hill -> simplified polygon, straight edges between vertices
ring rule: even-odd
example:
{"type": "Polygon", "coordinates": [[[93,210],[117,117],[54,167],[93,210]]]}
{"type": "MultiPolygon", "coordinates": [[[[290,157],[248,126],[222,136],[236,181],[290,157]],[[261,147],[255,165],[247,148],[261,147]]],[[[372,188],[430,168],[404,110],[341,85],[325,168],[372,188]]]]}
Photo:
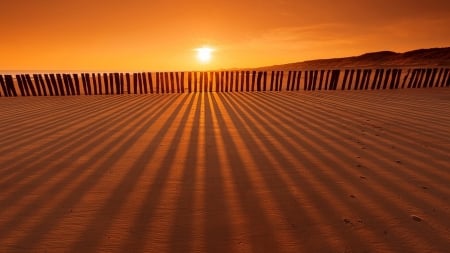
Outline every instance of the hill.
{"type": "Polygon", "coordinates": [[[279,70],[316,69],[347,68],[352,68],[356,67],[361,68],[374,68],[381,67],[385,68],[390,67],[416,67],[420,66],[435,67],[446,67],[450,66],[450,47],[440,48],[421,49],[400,53],[389,51],[383,51],[366,53],[359,56],[341,58],[325,59],[312,60],[300,62],[278,65],[263,67],[257,69],[260,70],[270,70],[274,69],[279,70]]]}

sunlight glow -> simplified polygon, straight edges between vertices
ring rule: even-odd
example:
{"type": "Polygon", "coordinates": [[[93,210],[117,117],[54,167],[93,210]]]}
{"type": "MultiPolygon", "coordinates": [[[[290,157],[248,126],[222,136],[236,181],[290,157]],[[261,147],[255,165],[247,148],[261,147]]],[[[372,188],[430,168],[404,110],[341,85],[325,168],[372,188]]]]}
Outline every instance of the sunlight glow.
{"type": "Polygon", "coordinates": [[[196,52],[197,50],[197,58],[200,63],[206,63],[210,62],[210,61],[212,57],[212,52],[215,50],[209,47],[203,46],[203,47],[195,49],[196,52]]]}

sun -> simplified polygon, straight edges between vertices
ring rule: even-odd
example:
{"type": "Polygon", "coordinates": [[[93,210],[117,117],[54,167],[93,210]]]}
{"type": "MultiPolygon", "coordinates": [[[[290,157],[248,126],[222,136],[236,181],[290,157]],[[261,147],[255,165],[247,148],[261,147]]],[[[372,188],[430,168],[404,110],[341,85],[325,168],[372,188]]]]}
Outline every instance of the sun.
{"type": "Polygon", "coordinates": [[[197,51],[197,58],[200,63],[205,63],[203,64],[210,62],[212,57],[212,52],[215,50],[209,47],[203,46],[205,47],[198,48],[194,50],[197,51]]]}

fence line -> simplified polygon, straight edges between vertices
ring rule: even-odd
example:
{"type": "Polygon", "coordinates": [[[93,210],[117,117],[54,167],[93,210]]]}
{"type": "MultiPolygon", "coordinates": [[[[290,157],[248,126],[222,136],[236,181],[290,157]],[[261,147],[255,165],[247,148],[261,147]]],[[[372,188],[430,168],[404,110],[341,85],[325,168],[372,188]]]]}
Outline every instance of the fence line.
{"type": "Polygon", "coordinates": [[[342,71],[338,69],[319,70],[287,71],[274,70],[270,71],[234,71],[168,72],[110,73],[93,73],[67,74],[63,73],[0,75],[0,96],[8,97],[23,96],[61,96],[94,95],[150,94],[205,92],[247,92],[290,91],[341,90],[372,90],[413,88],[450,87],[450,77],[449,68],[416,68],[410,69],[390,68],[386,69],[378,68],[376,69],[346,69],[342,71]]]}

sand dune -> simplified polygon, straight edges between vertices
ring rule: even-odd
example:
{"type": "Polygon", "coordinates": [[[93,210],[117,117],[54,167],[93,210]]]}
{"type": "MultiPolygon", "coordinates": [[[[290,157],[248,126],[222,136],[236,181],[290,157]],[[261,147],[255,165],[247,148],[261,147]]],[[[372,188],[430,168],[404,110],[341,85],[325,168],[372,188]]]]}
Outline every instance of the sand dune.
{"type": "Polygon", "coordinates": [[[237,93],[209,93],[56,97],[21,97],[0,99],[0,155],[0,252],[351,252],[447,252],[450,244],[450,88],[431,88],[406,90],[237,93]]]}
{"type": "Polygon", "coordinates": [[[401,53],[389,51],[370,52],[357,56],[339,58],[323,59],[312,60],[300,62],[279,65],[259,68],[263,70],[293,70],[310,69],[355,68],[389,68],[393,67],[397,68],[428,67],[450,67],[450,47],[446,47],[444,48],[439,48],[419,49],[401,53]]]}

